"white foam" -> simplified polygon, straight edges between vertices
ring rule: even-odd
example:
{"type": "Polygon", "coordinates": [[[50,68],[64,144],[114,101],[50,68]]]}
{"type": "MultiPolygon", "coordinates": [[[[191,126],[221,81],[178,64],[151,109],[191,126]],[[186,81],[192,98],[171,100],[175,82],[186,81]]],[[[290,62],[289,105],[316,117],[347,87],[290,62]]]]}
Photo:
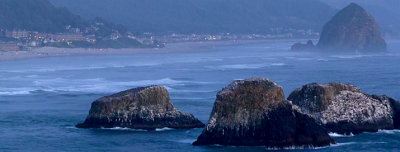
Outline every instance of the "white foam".
{"type": "Polygon", "coordinates": [[[336,133],[329,133],[329,136],[334,137],[353,137],[354,135],[352,133],[349,135],[340,134],[336,133]]]}
{"type": "Polygon", "coordinates": [[[331,57],[342,59],[347,59],[360,58],[365,56],[362,55],[336,55],[331,57]]]}
{"type": "Polygon", "coordinates": [[[68,126],[65,128],[70,129],[80,129],[74,126],[68,126]]]}
{"type": "Polygon", "coordinates": [[[206,66],[206,68],[220,70],[235,70],[240,69],[238,70],[249,69],[258,69],[266,67],[275,66],[284,66],[287,64],[283,63],[272,63],[270,64],[236,64],[228,65],[212,66],[206,66]]]}
{"type": "Polygon", "coordinates": [[[231,65],[224,65],[213,67],[216,69],[224,70],[227,69],[256,69],[261,68],[267,66],[264,64],[235,64],[231,65]]]}
{"type": "Polygon", "coordinates": [[[377,134],[378,133],[391,134],[393,134],[400,133],[400,130],[378,130],[377,134]]]}
{"type": "Polygon", "coordinates": [[[283,63],[273,63],[269,65],[273,66],[285,66],[287,64],[283,63]]]}
{"type": "Polygon", "coordinates": [[[158,128],[154,130],[156,131],[164,131],[175,130],[172,128],[165,127],[163,128],[158,128]]]}
{"type": "Polygon", "coordinates": [[[281,148],[279,147],[266,147],[266,150],[292,150],[309,149],[322,149],[334,147],[344,146],[349,145],[356,144],[356,142],[348,142],[344,143],[341,143],[331,144],[328,146],[319,147],[315,147],[299,146],[290,146],[281,148]]]}
{"type": "Polygon", "coordinates": [[[121,127],[115,127],[113,128],[101,128],[101,129],[106,130],[110,130],[125,131],[146,131],[148,130],[140,129],[136,129],[121,127]]]}
{"type": "MultiPolygon", "coordinates": [[[[100,62],[102,63],[92,62],[88,63],[86,62],[82,62],[82,60],[78,60],[72,59],[71,65],[67,62],[63,64],[58,64],[50,65],[41,63],[41,62],[37,63],[33,63],[30,68],[20,67],[12,67],[14,68],[0,66],[0,72],[22,73],[29,72],[52,72],[63,71],[82,70],[86,71],[89,70],[93,70],[113,68],[141,67],[159,66],[164,64],[185,63],[198,63],[200,62],[221,61],[225,60],[223,58],[209,57],[205,57],[201,58],[197,57],[193,58],[191,57],[189,58],[185,56],[183,57],[176,57],[172,60],[149,60],[146,58],[142,58],[135,60],[128,60],[117,58],[108,59],[109,62],[100,62]]],[[[49,60],[50,63],[54,62],[53,60],[49,60]]],[[[91,60],[91,57],[86,59],[91,60]]]]}
{"type": "Polygon", "coordinates": [[[0,91],[0,95],[8,96],[19,95],[26,95],[31,93],[31,91],[26,90],[22,90],[20,91],[0,91]]]}
{"type": "Polygon", "coordinates": [[[29,87],[13,88],[9,88],[5,87],[0,89],[0,95],[24,95],[31,94],[38,91],[51,92],[68,92],[91,93],[111,93],[119,91],[136,87],[154,85],[160,85],[164,86],[171,92],[177,92],[202,93],[213,92],[216,90],[176,90],[170,87],[177,86],[183,86],[193,84],[197,85],[212,84],[212,82],[189,81],[181,80],[175,80],[170,78],[166,78],[155,80],[149,80],[127,81],[111,81],[99,78],[89,79],[73,79],[57,78],[52,79],[42,79],[33,81],[33,85],[29,87]]]}
{"type": "Polygon", "coordinates": [[[340,143],[332,144],[329,146],[319,147],[314,148],[316,149],[321,149],[335,147],[345,146],[349,145],[356,144],[356,142],[347,142],[345,143],[340,143]]]}
{"type": "Polygon", "coordinates": [[[335,147],[345,146],[349,145],[358,144],[385,144],[389,142],[347,142],[345,143],[341,143],[331,144],[330,146],[318,147],[314,148],[317,149],[321,149],[335,147]]]}
{"type": "Polygon", "coordinates": [[[136,63],[122,64],[112,63],[114,64],[98,65],[85,65],[73,66],[75,65],[69,66],[64,66],[66,65],[58,66],[52,66],[46,65],[47,68],[43,68],[42,69],[43,65],[37,65],[37,67],[33,67],[28,69],[25,68],[21,69],[15,68],[11,70],[9,68],[5,69],[0,69],[1,72],[22,73],[29,72],[50,72],[63,71],[82,70],[95,70],[99,69],[116,68],[134,67],[138,67],[155,66],[162,64],[160,63],[154,63],[148,62],[150,63],[136,63]]]}

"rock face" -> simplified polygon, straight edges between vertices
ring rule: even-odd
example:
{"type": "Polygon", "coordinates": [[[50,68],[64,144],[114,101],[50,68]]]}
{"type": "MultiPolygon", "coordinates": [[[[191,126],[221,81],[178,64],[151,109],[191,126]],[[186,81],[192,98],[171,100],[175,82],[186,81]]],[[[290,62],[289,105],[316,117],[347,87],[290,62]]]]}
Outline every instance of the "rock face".
{"type": "Polygon", "coordinates": [[[392,113],[393,121],[393,125],[394,129],[400,129],[400,102],[395,100],[395,99],[389,97],[385,95],[382,96],[372,95],[372,98],[382,101],[388,101],[390,104],[393,114],[392,113]]]}
{"type": "Polygon", "coordinates": [[[330,132],[334,132],[344,134],[349,134],[351,133],[356,134],[364,132],[375,132],[379,129],[393,129],[399,126],[399,112],[400,106],[398,102],[386,96],[381,96],[369,95],[360,91],[360,89],[352,85],[348,84],[333,83],[327,84],[321,84],[313,83],[304,86],[292,92],[288,98],[290,100],[296,105],[300,107],[301,111],[312,116],[330,132]]]}
{"type": "Polygon", "coordinates": [[[300,112],[297,107],[293,105],[290,101],[285,100],[285,96],[283,92],[282,87],[267,79],[248,79],[246,80],[236,81],[231,84],[218,93],[207,127],[193,144],[196,145],[207,145],[211,144],[232,145],[263,146],[270,148],[294,147],[295,146],[307,148],[330,145],[333,141],[322,126],[318,125],[314,119],[300,112]]]}
{"type": "Polygon", "coordinates": [[[386,44],[384,39],[382,38],[379,26],[373,16],[368,13],[360,6],[354,3],[353,3],[348,6],[336,14],[323,28],[319,42],[316,46],[320,49],[343,50],[373,51],[386,51],[386,44]]]}
{"type": "Polygon", "coordinates": [[[343,9],[339,12],[328,22],[324,26],[318,43],[315,47],[307,44],[307,45],[298,43],[292,46],[292,50],[313,50],[312,47],[316,50],[341,51],[373,52],[386,51],[387,48],[385,40],[382,37],[379,26],[374,17],[367,12],[360,6],[354,3],[352,3],[343,9]]]}
{"type": "Polygon", "coordinates": [[[89,114],[84,123],[76,125],[79,128],[98,128],[102,127],[107,128],[119,127],[139,129],[153,130],[157,128],[164,128],[164,127],[180,129],[195,128],[200,128],[206,126],[192,115],[184,113],[175,109],[170,100],[168,91],[164,87],[158,86],[150,86],[148,87],[141,87],[125,91],[109,96],[101,98],[94,102],[92,104],[89,114]]]}

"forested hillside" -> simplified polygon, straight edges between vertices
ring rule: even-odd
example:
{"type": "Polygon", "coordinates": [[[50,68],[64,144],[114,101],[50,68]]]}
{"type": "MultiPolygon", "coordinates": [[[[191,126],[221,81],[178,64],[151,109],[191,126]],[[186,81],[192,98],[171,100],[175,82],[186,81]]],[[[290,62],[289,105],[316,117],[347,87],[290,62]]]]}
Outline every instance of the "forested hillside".
{"type": "Polygon", "coordinates": [[[73,27],[78,27],[85,26],[87,23],[77,15],[75,15],[70,12],[65,8],[58,8],[56,7],[46,0],[0,0],[0,28],[12,30],[13,29],[21,29],[38,31],[45,32],[59,32],[64,31],[66,26],[70,25],[73,27]]]}

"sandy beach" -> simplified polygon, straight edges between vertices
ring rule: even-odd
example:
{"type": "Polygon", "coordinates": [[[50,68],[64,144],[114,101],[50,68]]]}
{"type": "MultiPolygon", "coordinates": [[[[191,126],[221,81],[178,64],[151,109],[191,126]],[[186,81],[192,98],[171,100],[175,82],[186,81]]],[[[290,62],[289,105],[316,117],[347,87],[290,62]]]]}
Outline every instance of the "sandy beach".
{"type": "Polygon", "coordinates": [[[165,48],[135,48],[113,49],[105,49],[83,48],[62,48],[46,47],[38,48],[28,51],[7,51],[9,52],[0,51],[0,61],[15,60],[27,59],[36,58],[50,57],[61,56],[75,56],[98,55],[111,55],[134,54],[161,53],[168,53],[189,52],[193,52],[206,50],[210,48],[225,46],[228,46],[261,43],[272,42],[293,41],[297,41],[292,39],[284,39],[280,40],[239,40],[215,41],[193,42],[189,42],[171,43],[167,44],[165,48]]]}

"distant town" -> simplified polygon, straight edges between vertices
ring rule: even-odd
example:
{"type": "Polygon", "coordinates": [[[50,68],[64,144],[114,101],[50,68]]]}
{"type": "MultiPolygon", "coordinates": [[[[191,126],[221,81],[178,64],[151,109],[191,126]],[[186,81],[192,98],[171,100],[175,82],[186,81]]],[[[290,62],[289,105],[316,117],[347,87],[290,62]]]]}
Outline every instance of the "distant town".
{"type": "Polygon", "coordinates": [[[98,23],[82,28],[73,27],[69,25],[64,28],[66,32],[60,33],[47,33],[35,31],[21,30],[22,29],[12,30],[0,29],[0,51],[22,51],[20,50],[28,51],[40,47],[54,47],[77,48],[88,48],[92,47],[103,48],[118,48],[120,47],[101,45],[95,45],[99,43],[119,41],[120,39],[131,40],[123,42],[129,43],[136,42],[141,45],[127,45],[131,47],[164,47],[168,43],[195,41],[209,41],[232,40],[246,40],[269,39],[279,39],[302,38],[315,38],[319,37],[319,33],[311,30],[287,29],[281,28],[269,29],[268,34],[235,34],[229,33],[207,34],[181,34],[177,33],[163,34],[144,33],[140,34],[134,34],[131,32],[121,33],[115,29],[111,29],[111,32],[104,34],[98,34],[103,23],[98,23]]]}

